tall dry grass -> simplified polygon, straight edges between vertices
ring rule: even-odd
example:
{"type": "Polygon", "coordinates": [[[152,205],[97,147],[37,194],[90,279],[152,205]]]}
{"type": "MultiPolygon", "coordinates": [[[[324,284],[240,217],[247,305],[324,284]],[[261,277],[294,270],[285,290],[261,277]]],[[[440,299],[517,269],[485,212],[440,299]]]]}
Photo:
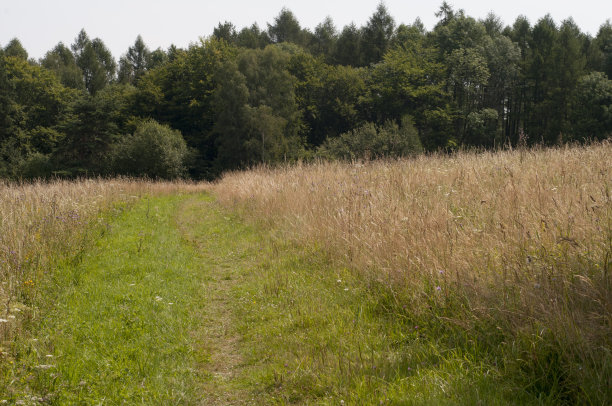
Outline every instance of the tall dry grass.
{"type": "Polygon", "coordinates": [[[276,169],[263,168],[229,174],[211,188],[223,204],[244,209],[246,214],[273,222],[294,237],[322,246],[371,279],[387,287],[392,297],[410,307],[412,313],[429,314],[470,333],[484,326],[503,331],[516,338],[523,332],[532,345],[546,336],[555,341],[569,359],[574,356],[582,360],[605,353],[610,361],[612,333],[612,144],[606,143],[584,147],[478,153],[461,153],[451,156],[421,156],[413,159],[360,164],[324,163],[276,169]]]}
{"type": "Polygon", "coordinates": [[[125,179],[105,180],[92,180],[38,182],[23,184],[0,182],[0,342],[8,340],[19,332],[20,325],[33,316],[36,310],[32,306],[36,297],[40,292],[39,285],[46,274],[53,272],[52,266],[57,260],[73,257],[83,250],[91,240],[91,234],[103,220],[99,215],[121,203],[128,203],[147,195],[194,191],[201,190],[201,185],[179,182],[156,182],[125,179]]]}

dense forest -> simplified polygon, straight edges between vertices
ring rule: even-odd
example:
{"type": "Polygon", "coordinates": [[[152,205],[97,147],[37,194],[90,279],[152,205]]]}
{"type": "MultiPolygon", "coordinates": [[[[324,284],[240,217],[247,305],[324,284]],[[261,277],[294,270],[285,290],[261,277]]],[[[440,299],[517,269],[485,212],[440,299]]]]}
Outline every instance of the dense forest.
{"type": "Polygon", "coordinates": [[[508,27],[493,13],[479,21],[444,3],[438,10],[438,23],[428,32],[418,18],[411,24],[397,24],[382,2],[362,28],[352,24],[338,29],[329,17],[311,30],[303,28],[292,12],[284,8],[264,30],[256,25],[239,29],[229,22],[219,23],[211,35],[191,44],[188,48],[149,49],[140,35],[117,62],[100,38],[91,39],[83,29],[70,46],[60,42],[40,60],[32,60],[17,38],[0,48],[0,178],[66,177],[121,174],[164,178],[185,177],[213,179],[225,170],[242,168],[264,162],[270,164],[320,158],[362,159],[403,156],[433,150],[452,151],[460,147],[493,148],[537,143],[546,145],[604,139],[612,135],[612,25],[605,21],[595,37],[583,33],[571,18],[557,24],[549,15],[532,24],[521,16],[508,27]]]}

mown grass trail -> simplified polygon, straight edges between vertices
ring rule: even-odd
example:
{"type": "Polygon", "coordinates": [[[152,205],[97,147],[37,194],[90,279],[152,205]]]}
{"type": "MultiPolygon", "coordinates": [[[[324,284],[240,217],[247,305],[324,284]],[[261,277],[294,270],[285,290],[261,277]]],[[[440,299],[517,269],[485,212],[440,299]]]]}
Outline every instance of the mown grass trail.
{"type": "Polygon", "coordinates": [[[0,398],[22,404],[191,404],[214,405],[264,404],[483,404],[554,403],[554,399],[532,397],[512,383],[492,358],[477,348],[469,349],[457,341],[470,339],[440,336],[433,323],[412,317],[408,308],[400,314],[391,312],[394,298],[374,284],[339,266],[315,247],[298,247],[273,231],[243,223],[238,215],[221,210],[210,195],[185,195],[145,199],[114,219],[94,247],[54,271],[48,285],[42,321],[35,325],[34,338],[18,344],[11,386],[0,398]]]}
{"type": "Polygon", "coordinates": [[[53,270],[45,288],[41,307],[42,319],[34,328],[34,338],[24,345],[15,362],[16,376],[21,379],[21,393],[14,397],[23,401],[25,392],[31,392],[29,399],[54,404],[189,404],[199,397],[198,385],[200,378],[197,362],[199,358],[196,332],[201,326],[201,313],[206,300],[201,286],[206,274],[200,267],[190,246],[184,243],[172,220],[182,196],[160,198],[147,198],[114,219],[92,248],[53,270]]]}

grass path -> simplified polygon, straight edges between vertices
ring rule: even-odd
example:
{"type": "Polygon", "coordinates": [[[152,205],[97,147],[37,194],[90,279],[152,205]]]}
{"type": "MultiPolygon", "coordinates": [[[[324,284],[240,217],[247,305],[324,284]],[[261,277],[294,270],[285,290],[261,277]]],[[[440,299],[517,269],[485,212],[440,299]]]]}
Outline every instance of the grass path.
{"type": "Polygon", "coordinates": [[[205,285],[210,302],[205,311],[204,338],[209,360],[203,367],[209,372],[204,389],[204,404],[318,404],[325,405],[358,404],[412,405],[429,404],[546,404],[546,399],[534,399],[504,377],[494,360],[462,348],[435,329],[435,322],[413,317],[408,309],[401,309],[401,314],[395,313],[392,293],[338,265],[315,247],[298,246],[273,230],[244,224],[238,215],[222,211],[211,198],[186,200],[180,207],[177,224],[182,233],[195,247],[202,262],[208,264],[209,279],[205,285]]]}
{"type": "Polygon", "coordinates": [[[201,327],[202,311],[207,300],[201,287],[206,277],[195,258],[193,250],[182,239],[172,221],[182,197],[146,199],[112,221],[106,233],[96,243],[94,247],[83,254],[78,263],[68,263],[54,270],[46,291],[57,296],[50,302],[43,303],[42,313],[44,317],[36,329],[36,336],[22,352],[22,358],[15,363],[24,368],[20,375],[35,396],[49,403],[57,404],[190,404],[199,396],[201,376],[197,363],[207,356],[200,351],[197,332],[201,327]]]}
{"type": "Polygon", "coordinates": [[[471,352],[439,335],[433,323],[412,317],[408,311],[393,314],[393,296],[378,289],[376,284],[340,267],[315,248],[294,245],[272,231],[244,224],[237,215],[222,211],[209,195],[189,195],[145,199],[113,220],[96,244],[76,261],[57,267],[46,289],[46,305],[40,308],[44,318],[34,326],[34,337],[16,345],[13,380],[0,399],[23,404],[182,404],[204,405],[289,404],[485,404],[548,403],[530,397],[507,382],[493,359],[471,352]]]}
{"type": "Polygon", "coordinates": [[[244,226],[237,224],[220,212],[211,198],[193,198],[183,202],[177,211],[176,224],[184,237],[195,249],[198,261],[206,270],[207,277],[202,286],[207,302],[203,309],[202,330],[199,335],[206,359],[203,367],[206,372],[200,405],[228,405],[249,403],[248,392],[237,384],[238,372],[242,363],[242,356],[238,348],[240,339],[232,312],[232,291],[243,278],[241,274],[242,269],[237,258],[248,260],[250,256],[248,252],[256,242],[244,226]]]}

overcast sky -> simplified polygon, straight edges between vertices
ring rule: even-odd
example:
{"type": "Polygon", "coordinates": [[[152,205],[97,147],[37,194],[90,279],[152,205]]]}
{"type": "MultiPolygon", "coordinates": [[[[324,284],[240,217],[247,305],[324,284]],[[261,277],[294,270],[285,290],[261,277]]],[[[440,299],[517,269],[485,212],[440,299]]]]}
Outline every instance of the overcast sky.
{"type": "MultiPolygon", "coordinates": [[[[171,43],[183,48],[203,36],[209,36],[219,21],[230,21],[239,28],[257,22],[262,29],[277,15],[284,5],[296,15],[302,26],[312,29],[327,16],[331,16],[339,29],[353,21],[359,26],[363,25],[374,12],[379,0],[354,1],[346,0],[310,0],[306,1],[278,0],[241,1],[233,0],[176,0],[172,1],[148,0],[0,0],[0,45],[5,46],[12,38],[17,37],[32,57],[39,58],[61,41],[69,46],[83,27],[91,38],[100,37],[117,59],[133,44],[136,37],[140,33],[151,50],[158,47],[167,48],[171,43]]],[[[471,0],[449,0],[455,9],[464,9],[467,15],[477,18],[484,18],[490,10],[501,17],[505,24],[510,24],[521,14],[527,16],[532,24],[549,12],[557,23],[571,16],[583,31],[595,35],[602,23],[612,18],[612,1],[516,0],[498,2],[471,0]]],[[[397,23],[410,23],[419,16],[429,30],[436,22],[435,13],[443,1],[385,0],[385,4],[397,23]]]]}

